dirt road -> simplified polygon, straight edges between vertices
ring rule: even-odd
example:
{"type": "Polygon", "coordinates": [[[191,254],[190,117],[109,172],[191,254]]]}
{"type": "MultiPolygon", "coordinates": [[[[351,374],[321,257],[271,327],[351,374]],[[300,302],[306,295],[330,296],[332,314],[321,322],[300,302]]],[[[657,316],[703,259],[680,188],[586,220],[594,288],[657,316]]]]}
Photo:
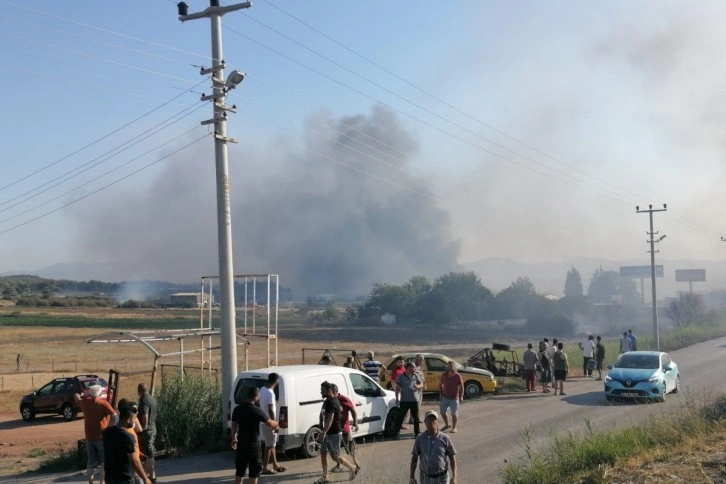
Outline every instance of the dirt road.
{"type": "MultiPolygon", "coordinates": [[[[677,395],[670,394],[665,404],[624,404],[604,405],[601,383],[591,378],[575,378],[567,382],[567,396],[563,397],[540,393],[504,395],[466,403],[461,407],[460,432],[452,435],[460,468],[459,484],[500,482],[498,472],[505,460],[517,460],[523,455],[522,434],[525,429],[531,434],[530,444],[535,448],[549,444],[554,434],[570,432],[586,432],[588,423],[595,431],[638,423],[652,413],[666,412],[688,402],[695,402],[706,392],[721,392],[726,390],[726,382],[714,377],[713,369],[718,368],[726,355],[726,337],[673,352],[672,357],[679,365],[684,391],[677,395]]],[[[369,442],[359,446],[359,460],[364,468],[356,483],[407,483],[411,444],[410,428],[400,441],[369,442]]],[[[233,457],[232,452],[159,462],[159,482],[191,483],[196,482],[231,482],[233,473],[233,457]]],[[[320,476],[320,459],[283,460],[290,471],[278,476],[265,476],[265,483],[309,483],[320,476]]],[[[84,476],[78,473],[10,481],[46,483],[59,482],[85,482],[84,476]]],[[[333,482],[347,482],[347,474],[333,474],[333,482]]]]}

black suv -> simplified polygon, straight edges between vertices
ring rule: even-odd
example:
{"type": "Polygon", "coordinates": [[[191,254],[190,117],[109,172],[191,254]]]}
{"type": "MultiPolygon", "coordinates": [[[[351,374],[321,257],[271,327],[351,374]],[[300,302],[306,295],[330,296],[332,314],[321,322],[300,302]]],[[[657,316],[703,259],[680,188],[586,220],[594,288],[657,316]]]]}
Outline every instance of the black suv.
{"type": "Polygon", "coordinates": [[[74,420],[81,409],[74,399],[74,394],[80,394],[85,397],[89,397],[89,388],[93,385],[100,385],[103,389],[100,397],[106,397],[108,389],[108,384],[106,380],[95,375],[78,375],[73,377],[63,378],[57,378],[46,384],[36,391],[21,398],[20,405],[20,413],[24,421],[30,421],[34,419],[36,414],[49,414],[56,413],[62,415],[65,421],[74,420]]]}

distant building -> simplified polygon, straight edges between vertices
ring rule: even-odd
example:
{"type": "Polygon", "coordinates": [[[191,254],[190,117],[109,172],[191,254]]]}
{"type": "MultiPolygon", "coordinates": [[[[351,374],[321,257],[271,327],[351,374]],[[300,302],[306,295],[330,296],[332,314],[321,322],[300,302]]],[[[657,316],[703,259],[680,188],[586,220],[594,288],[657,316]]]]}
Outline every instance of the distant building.
{"type": "Polygon", "coordinates": [[[381,321],[386,325],[395,325],[396,323],[396,316],[393,314],[389,313],[385,313],[385,314],[381,316],[381,321]]]}

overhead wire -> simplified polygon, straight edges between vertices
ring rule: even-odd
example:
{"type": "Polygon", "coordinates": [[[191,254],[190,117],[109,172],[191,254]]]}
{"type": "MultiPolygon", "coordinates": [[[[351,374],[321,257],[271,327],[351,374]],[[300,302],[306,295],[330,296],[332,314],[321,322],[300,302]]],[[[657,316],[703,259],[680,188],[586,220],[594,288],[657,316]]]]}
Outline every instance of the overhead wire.
{"type": "MultiPolygon", "coordinates": [[[[156,146],[129,160],[99,175],[76,186],[75,187],[37,205],[18,213],[0,220],[0,224],[2,224],[38,209],[64,197],[100,179],[125,167],[149,154],[158,150],[186,136],[194,131],[201,129],[201,126],[196,126],[161,144],[156,146]]],[[[6,210],[0,210],[1,213],[6,210]]]]}
{"type": "MultiPolygon", "coordinates": [[[[629,195],[632,201],[638,201],[643,196],[599,177],[591,174],[577,167],[543,151],[489,124],[414,83],[390,70],[366,56],[342,43],[280,7],[270,0],[262,0],[267,4],[292,19],[331,42],[386,73],[458,113],[472,120],[506,138],[534,152],[581,174],[629,195]]],[[[356,73],[337,62],[304,45],[300,42],[281,32],[246,14],[246,17],[263,26],[303,48],[333,63],[358,77],[368,80],[367,78],[356,73]]],[[[703,233],[710,235],[716,233],[709,229],[697,228],[703,233]]],[[[685,225],[694,226],[677,216],[676,217],[685,225]]],[[[388,92],[401,97],[386,88],[382,88],[388,92]]]]}
{"type": "MultiPolygon", "coordinates": [[[[166,100],[160,105],[150,110],[128,122],[110,131],[98,138],[66,155],[53,161],[34,171],[0,187],[0,191],[4,190],[13,186],[56,165],[77,154],[116,134],[137,122],[160,110],[178,99],[206,81],[208,79],[204,79],[195,85],[185,91],[174,96],[170,99],[166,100]]],[[[2,206],[5,202],[0,203],[2,206]]]]}
{"type": "Polygon", "coordinates": [[[90,197],[119,183],[149,168],[174,155],[188,148],[205,138],[209,137],[211,134],[204,134],[204,135],[174,151],[169,153],[150,163],[118,179],[80,197],[52,210],[4,230],[0,230],[0,236],[41,219],[45,217],[68,207],[80,201],[90,197]]]}
{"type": "Polygon", "coordinates": [[[0,213],[5,212],[22,204],[78,176],[115,157],[134,146],[150,138],[188,116],[205,105],[199,101],[150,128],[145,128],[143,132],[85,163],[57,177],[19,195],[6,201],[0,202],[0,206],[7,204],[33,192],[37,192],[10,206],[0,209],[0,213]]]}

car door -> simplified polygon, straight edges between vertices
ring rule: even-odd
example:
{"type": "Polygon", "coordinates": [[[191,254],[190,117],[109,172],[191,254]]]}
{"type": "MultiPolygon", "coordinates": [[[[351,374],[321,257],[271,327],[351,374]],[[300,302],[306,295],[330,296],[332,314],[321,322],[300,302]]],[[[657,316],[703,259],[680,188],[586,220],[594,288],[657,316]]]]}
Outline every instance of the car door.
{"type": "Polygon", "coordinates": [[[349,376],[353,391],[349,397],[354,404],[358,420],[359,432],[353,436],[366,435],[382,432],[387,412],[387,404],[385,400],[381,395],[381,390],[379,386],[365,375],[350,372],[349,376]]]}
{"type": "MultiPolygon", "coordinates": [[[[664,377],[666,384],[666,392],[668,392],[675,388],[675,384],[676,372],[671,370],[666,372],[665,370],[664,377]]],[[[661,354],[661,368],[664,369],[671,367],[671,360],[668,354],[661,354]]]]}
{"type": "Polygon", "coordinates": [[[52,392],[52,408],[56,410],[60,410],[63,405],[68,401],[68,395],[73,392],[74,387],[74,380],[68,379],[62,380],[56,380],[52,392]]]}
{"type": "Polygon", "coordinates": [[[442,373],[447,370],[447,362],[442,359],[435,357],[426,357],[425,359],[426,373],[426,387],[428,392],[438,392],[440,387],[440,380],[442,373]]]}
{"type": "Polygon", "coordinates": [[[50,382],[39,389],[35,393],[35,397],[33,403],[36,412],[42,412],[47,411],[52,409],[54,405],[53,394],[53,389],[55,382],[50,382]]]}

